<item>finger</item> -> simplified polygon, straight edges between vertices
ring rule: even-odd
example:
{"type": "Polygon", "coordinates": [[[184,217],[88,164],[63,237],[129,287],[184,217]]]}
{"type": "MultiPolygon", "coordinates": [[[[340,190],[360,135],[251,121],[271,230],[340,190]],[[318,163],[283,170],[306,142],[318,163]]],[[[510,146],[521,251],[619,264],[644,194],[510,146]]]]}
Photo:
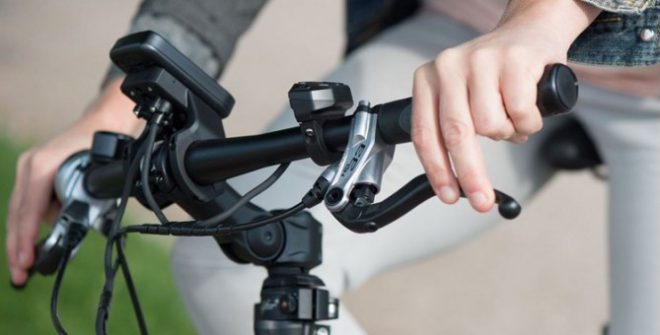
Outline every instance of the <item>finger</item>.
{"type": "Polygon", "coordinates": [[[443,144],[438,123],[438,98],[436,94],[435,73],[430,63],[416,72],[413,87],[413,103],[411,127],[412,133],[412,141],[431,185],[434,191],[443,202],[450,204],[456,202],[459,197],[458,185],[453,174],[450,162],[443,144]]]}
{"type": "Polygon", "coordinates": [[[515,128],[507,116],[499,89],[498,77],[496,67],[488,67],[483,69],[479,68],[472,69],[468,82],[469,106],[476,133],[490,138],[496,140],[508,139],[515,134],[515,128]],[[479,76],[476,73],[484,74],[484,70],[490,72],[479,76]]]}
{"type": "Polygon", "coordinates": [[[17,230],[18,224],[18,214],[21,200],[23,196],[23,192],[26,182],[26,175],[25,162],[27,161],[30,154],[27,152],[19,157],[16,169],[16,177],[10,198],[6,226],[6,244],[7,260],[12,277],[12,281],[15,283],[21,283],[20,278],[24,277],[19,272],[24,272],[19,265],[18,258],[18,234],[17,230]]]}
{"type": "Polygon", "coordinates": [[[444,74],[439,73],[440,99],[439,110],[440,126],[445,144],[454,166],[460,186],[470,201],[472,207],[478,211],[483,212],[490,210],[494,203],[494,195],[492,187],[487,175],[482,153],[477,140],[469,108],[466,84],[466,80],[464,76],[453,74],[449,71],[444,71],[444,74]]]}
{"type": "Polygon", "coordinates": [[[34,260],[34,247],[38,233],[38,228],[50,203],[54,175],[48,167],[34,163],[35,161],[34,156],[30,167],[29,178],[19,206],[18,215],[18,263],[24,269],[30,268],[34,260]]]}
{"type": "Polygon", "coordinates": [[[524,136],[530,135],[540,130],[543,124],[542,118],[539,110],[536,105],[537,93],[536,81],[540,78],[540,72],[537,77],[534,73],[527,70],[522,66],[510,65],[502,74],[500,82],[502,91],[502,95],[508,116],[512,122],[517,134],[524,136]]]}
{"type": "Polygon", "coordinates": [[[54,223],[61,209],[61,202],[57,201],[55,197],[53,197],[50,202],[50,204],[44,215],[44,219],[45,219],[47,223],[52,224],[54,223]]]}

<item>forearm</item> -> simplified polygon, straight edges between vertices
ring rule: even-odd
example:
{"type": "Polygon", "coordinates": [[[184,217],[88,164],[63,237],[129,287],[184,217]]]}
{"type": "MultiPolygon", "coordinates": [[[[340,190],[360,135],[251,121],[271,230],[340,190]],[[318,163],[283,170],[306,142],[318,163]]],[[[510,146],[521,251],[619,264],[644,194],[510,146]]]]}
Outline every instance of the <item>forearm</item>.
{"type": "Polygon", "coordinates": [[[602,10],[583,1],[575,0],[510,0],[504,14],[496,29],[500,29],[505,30],[510,28],[524,26],[528,29],[530,34],[539,34],[549,38],[556,43],[555,46],[560,48],[558,50],[565,52],[584,29],[586,29],[602,10]]]}
{"type": "Polygon", "coordinates": [[[72,127],[77,128],[84,132],[92,133],[96,131],[103,130],[118,132],[126,134],[133,134],[141,127],[142,122],[132,114],[135,103],[127,97],[121,92],[120,87],[123,77],[116,77],[108,82],[97,97],[86,109],[84,114],[72,127]]]}

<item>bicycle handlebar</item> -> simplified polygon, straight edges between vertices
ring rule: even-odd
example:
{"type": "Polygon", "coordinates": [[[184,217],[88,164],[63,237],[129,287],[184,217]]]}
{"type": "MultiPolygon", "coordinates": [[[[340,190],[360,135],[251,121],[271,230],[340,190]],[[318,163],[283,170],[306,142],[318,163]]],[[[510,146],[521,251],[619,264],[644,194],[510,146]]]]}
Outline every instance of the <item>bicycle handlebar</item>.
{"type": "MultiPolygon", "coordinates": [[[[294,127],[260,135],[205,141],[193,145],[186,154],[185,165],[188,172],[195,182],[202,184],[209,184],[264,167],[309,157],[306,151],[304,139],[298,127],[294,127]]],[[[567,112],[575,105],[577,98],[576,78],[568,67],[561,65],[555,65],[548,68],[538,85],[538,100],[537,105],[543,117],[558,115],[567,112]]],[[[372,110],[378,114],[378,133],[385,143],[393,145],[410,142],[412,98],[406,98],[374,106],[372,110]]],[[[323,127],[324,141],[332,151],[341,152],[348,139],[352,116],[347,116],[340,119],[327,121],[323,127]]]]}
{"type": "MultiPolygon", "coordinates": [[[[160,215],[161,225],[141,225],[134,232],[192,235],[212,235],[231,259],[267,266],[282,265],[309,268],[316,266],[320,260],[320,231],[311,229],[299,236],[312,244],[289,250],[291,254],[308,254],[307,258],[275,258],[280,251],[263,249],[261,240],[255,241],[256,254],[241,240],[263,228],[281,227],[266,224],[291,218],[304,208],[310,208],[324,201],[336,219],[353,232],[372,232],[397,219],[433,195],[428,179],[422,174],[379,203],[373,203],[384,171],[391,159],[394,145],[411,141],[412,97],[370,107],[362,101],[353,116],[342,116],[353,103],[348,86],[337,83],[298,83],[289,92],[290,102],[300,126],[254,136],[225,138],[221,120],[228,115],[234,100],[228,93],[155,33],[146,32],[132,35],[117,42],[111,54],[113,61],[127,73],[121,90],[136,102],[136,115],[149,121],[144,133],[137,140],[115,133],[96,133],[91,152],[78,155],[67,160],[75,169],[75,173],[61,172],[75,177],[67,188],[67,205],[51,234],[37,250],[38,260],[34,270],[43,274],[59,271],[51,303],[51,313],[58,332],[57,294],[67,261],[89,227],[93,226],[109,236],[105,257],[106,279],[97,317],[97,332],[104,333],[113,280],[112,247],[117,242],[119,256],[117,262],[126,276],[141,330],[146,328],[117,237],[130,231],[117,231],[128,197],[132,195],[160,215]],[[310,157],[319,165],[331,165],[298,204],[283,212],[264,219],[268,212],[249,202],[248,194],[240,195],[223,181],[229,178],[271,165],[286,163],[310,157]],[[197,221],[172,223],[160,211],[163,205],[176,202],[197,221]],[[197,225],[210,219],[211,227],[197,225]]],[[[556,64],[548,66],[538,85],[537,105],[543,116],[566,113],[575,105],[577,98],[576,77],[568,67],[556,64]]],[[[500,214],[507,219],[517,216],[521,207],[503,192],[495,191],[500,214]]],[[[313,219],[304,227],[320,227],[313,219]]],[[[286,235],[284,240],[296,240],[286,235]]]]}

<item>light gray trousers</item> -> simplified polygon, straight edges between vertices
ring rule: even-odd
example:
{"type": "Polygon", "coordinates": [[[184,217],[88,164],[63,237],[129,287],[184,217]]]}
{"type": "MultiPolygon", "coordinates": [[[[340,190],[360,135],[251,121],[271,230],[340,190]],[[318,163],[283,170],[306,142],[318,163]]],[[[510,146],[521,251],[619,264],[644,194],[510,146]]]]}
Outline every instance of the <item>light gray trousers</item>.
{"type": "MultiPolygon", "coordinates": [[[[611,310],[610,335],[660,335],[660,101],[630,97],[582,85],[575,115],[587,126],[608,166],[610,179],[609,215],[610,287],[611,310]]],[[[501,222],[497,214],[479,215],[469,208],[465,200],[454,206],[447,206],[434,199],[426,202],[395,223],[374,234],[361,235],[352,233],[336,222],[322,205],[310,210],[314,217],[324,224],[324,263],[313,272],[322,278],[335,296],[357,287],[367,279],[389,268],[444,251],[501,222]],[[403,240],[406,247],[397,249],[403,240]]],[[[176,283],[194,323],[200,334],[251,334],[253,304],[259,300],[259,290],[266,273],[262,268],[235,264],[226,258],[211,238],[190,237],[177,239],[172,256],[176,283]]],[[[424,12],[385,33],[347,58],[326,80],[347,83],[351,88],[355,100],[368,99],[374,104],[410,96],[413,71],[445,49],[474,37],[475,33],[433,13],[424,12]]],[[[491,177],[498,187],[523,201],[533,195],[553,173],[539,161],[537,151],[545,136],[561,120],[546,120],[544,130],[522,145],[486,140],[481,141],[491,177]]],[[[294,163],[277,184],[254,201],[266,209],[287,208],[299,200],[323,169],[306,160],[294,163]]],[[[385,176],[380,200],[422,171],[411,143],[397,147],[393,162],[385,176]]],[[[333,333],[355,335],[365,333],[346,309],[342,309],[339,321],[333,322],[333,333]]],[[[268,175],[269,169],[238,178],[231,183],[240,191],[246,191],[268,175]]],[[[295,125],[292,112],[286,110],[269,129],[278,129],[295,125]]]]}

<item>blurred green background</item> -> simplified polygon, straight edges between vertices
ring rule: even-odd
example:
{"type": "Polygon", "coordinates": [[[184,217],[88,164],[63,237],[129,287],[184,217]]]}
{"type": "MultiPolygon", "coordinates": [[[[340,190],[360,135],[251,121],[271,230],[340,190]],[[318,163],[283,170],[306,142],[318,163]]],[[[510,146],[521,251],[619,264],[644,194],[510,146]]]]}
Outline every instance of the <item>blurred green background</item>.
{"type": "MultiPolygon", "coordinates": [[[[171,274],[167,244],[138,235],[130,237],[127,243],[127,256],[145,315],[149,331],[154,334],[190,334],[194,332],[188,317],[176,292],[171,274]]],[[[103,281],[103,256],[104,240],[98,232],[91,231],[85,239],[78,253],[69,264],[62,285],[59,301],[59,313],[65,329],[71,334],[89,334],[93,332],[97,306],[103,281]]],[[[0,258],[3,264],[0,268],[0,304],[0,334],[46,334],[54,332],[50,316],[50,301],[54,277],[34,276],[25,289],[16,291],[9,286],[9,273],[6,265],[5,241],[4,236],[0,240],[0,258]]],[[[138,333],[138,327],[122,276],[118,275],[116,281],[116,290],[111,308],[108,328],[109,334],[127,334],[138,333]]],[[[13,183],[15,162],[20,150],[5,138],[0,138],[0,205],[0,231],[5,231],[5,220],[8,200],[13,183]]]]}

